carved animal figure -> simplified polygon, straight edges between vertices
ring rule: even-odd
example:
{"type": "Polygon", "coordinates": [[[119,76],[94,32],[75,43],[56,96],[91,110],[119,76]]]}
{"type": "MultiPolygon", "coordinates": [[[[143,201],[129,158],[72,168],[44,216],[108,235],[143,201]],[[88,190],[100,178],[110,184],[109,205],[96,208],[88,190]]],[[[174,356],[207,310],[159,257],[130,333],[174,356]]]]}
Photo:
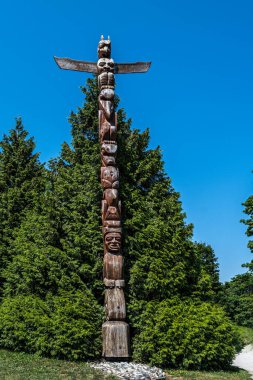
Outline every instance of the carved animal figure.
{"type": "MultiPolygon", "coordinates": [[[[113,143],[103,143],[101,147],[101,154],[102,162],[103,166],[115,166],[116,162],[115,163],[117,148],[117,144],[113,143]]],[[[109,135],[108,137],[110,137],[109,135]]]]}
{"type": "Polygon", "coordinates": [[[98,45],[98,54],[99,58],[106,57],[110,57],[111,53],[111,43],[109,35],[107,40],[105,40],[103,35],[102,35],[98,45]]]}
{"type": "Polygon", "coordinates": [[[109,166],[105,167],[101,167],[101,181],[103,188],[107,189],[109,188],[113,188],[117,189],[119,186],[119,172],[117,168],[113,166],[109,166]]]}

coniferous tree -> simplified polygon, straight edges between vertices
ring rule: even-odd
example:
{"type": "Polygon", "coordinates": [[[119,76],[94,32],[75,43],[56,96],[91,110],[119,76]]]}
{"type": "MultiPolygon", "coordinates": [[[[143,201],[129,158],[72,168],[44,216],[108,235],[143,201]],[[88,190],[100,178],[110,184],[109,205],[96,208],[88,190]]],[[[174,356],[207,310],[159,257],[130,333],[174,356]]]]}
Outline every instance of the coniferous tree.
{"type": "Polygon", "coordinates": [[[252,271],[248,271],[248,272],[235,276],[230,281],[225,283],[221,295],[221,302],[231,319],[237,323],[238,325],[253,328],[253,275],[252,271]]]}
{"type": "MultiPolygon", "coordinates": [[[[243,204],[244,208],[244,212],[248,217],[248,219],[242,219],[241,222],[245,224],[247,226],[246,233],[246,234],[250,239],[253,235],[253,195],[252,195],[248,197],[248,198],[243,204]]],[[[253,271],[253,260],[249,263],[247,263],[242,266],[249,268],[249,270],[253,271]]],[[[249,240],[248,245],[249,248],[252,253],[253,253],[253,240],[249,240]]]]}
{"type": "Polygon", "coordinates": [[[195,265],[198,267],[197,291],[196,289],[195,295],[204,301],[218,301],[219,297],[222,287],[221,283],[219,279],[219,266],[217,258],[211,246],[203,243],[198,243],[194,242],[194,248],[198,258],[195,265]]]}
{"type": "Polygon", "coordinates": [[[43,191],[44,185],[44,167],[39,161],[39,153],[34,153],[35,147],[35,143],[33,138],[28,136],[28,132],[23,127],[22,121],[19,117],[16,122],[15,128],[11,129],[8,135],[4,135],[0,145],[0,270],[1,284],[3,284],[2,272],[7,265],[12,259],[13,252],[11,248],[11,245],[15,231],[20,225],[28,210],[32,209],[37,201],[38,194],[43,191]]]}
{"type": "Polygon", "coordinates": [[[5,347],[11,348],[16,347],[31,352],[39,352],[43,354],[60,358],[77,359],[93,358],[100,355],[101,343],[102,305],[103,292],[102,281],[102,238],[100,230],[100,203],[101,195],[96,164],[100,161],[97,139],[93,139],[97,143],[92,144],[92,134],[94,126],[89,130],[89,122],[96,124],[96,120],[89,119],[87,108],[93,103],[87,103],[87,107],[71,115],[73,141],[71,147],[64,142],[60,157],[50,162],[45,191],[40,194],[39,200],[31,212],[27,214],[15,236],[11,248],[17,253],[4,272],[6,280],[4,288],[4,299],[0,312],[0,340],[5,347]],[[19,307],[22,302],[30,306],[30,313],[19,307]],[[86,121],[82,129],[76,128],[76,124],[81,125],[81,120],[86,121]],[[29,328],[30,334],[25,335],[25,328],[29,328]],[[15,331],[15,326],[19,326],[19,331],[15,331]],[[8,313],[11,308],[15,313],[8,313]],[[98,297],[97,301],[91,291],[98,297]],[[34,312],[37,306],[38,311],[34,312]]]}
{"type": "MultiPolygon", "coordinates": [[[[222,291],[220,295],[220,302],[225,308],[228,314],[234,322],[235,321],[238,325],[249,327],[253,329],[253,259],[251,262],[243,264],[242,267],[246,267],[248,270],[246,273],[240,274],[234,277],[228,282],[226,282],[222,288],[222,291]]],[[[242,219],[241,222],[247,225],[246,234],[250,239],[253,235],[253,196],[251,196],[243,203],[244,209],[244,213],[249,217],[246,219],[242,219]]],[[[248,245],[249,249],[253,254],[253,241],[249,239],[248,245]]]]}
{"type": "MultiPolygon", "coordinates": [[[[0,313],[0,340],[5,347],[11,348],[15,345],[30,350],[35,339],[38,343],[33,349],[48,355],[72,358],[94,357],[99,354],[99,327],[102,323],[101,312],[103,301],[102,269],[103,251],[100,215],[102,192],[99,182],[100,172],[100,149],[98,140],[97,105],[98,90],[96,80],[90,79],[83,91],[86,97],[86,104],[70,117],[72,128],[72,145],[64,144],[59,158],[51,162],[51,169],[46,191],[42,194],[39,204],[23,222],[16,234],[13,246],[17,254],[5,271],[6,283],[4,293],[5,297],[0,313]],[[72,334],[72,342],[63,336],[60,345],[58,337],[64,333],[58,317],[60,308],[55,314],[55,305],[61,305],[61,299],[69,312],[69,322],[66,329],[72,334]],[[75,327],[75,315],[76,305],[82,303],[81,293],[84,295],[85,312],[82,320],[88,328],[82,327],[78,336],[75,327]],[[30,305],[39,304],[40,318],[29,315],[19,307],[21,296],[30,305]],[[45,339],[45,330],[54,332],[54,340],[45,339]],[[20,331],[11,330],[10,325],[22,326],[20,331]],[[25,326],[29,326],[30,336],[24,337],[25,326]],[[79,345],[83,346],[82,353],[75,348],[79,345]],[[8,315],[11,307],[16,313],[8,315]],[[92,341],[90,349],[88,354],[88,343],[92,341]],[[29,232],[33,224],[33,233],[29,232]],[[12,337],[21,337],[18,341],[12,337]],[[41,331],[41,339],[37,331],[41,331]]],[[[186,225],[178,193],[173,189],[170,179],[164,171],[160,148],[149,149],[149,130],[141,132],[137,129],[131,129],[131,120],[127,120],[124,112],[121,108],[118,112],[118,164],[120,172],[120,195],[123,207],[123,251],[125,262],[126,293],[129,319],[131,326],[134,358],[160,365],[193,366],[195,362],[189,358],[202,350],[203,344],[209,344],[212,349],[212,358],[208,359],[211,350],[206,350],[197,364],[198,368],[214,367],[219,368],[228,364],[232,359],[237,339],[232,327],[220,309],[209,304],[203,304],[203,300],[212,300],[217,277],[215,257],[208,247],[201,247],[192,242],[192,225],[186,225]],[[187,316],[194,310],[194,314],[191,329],[197,319],[203,320],[192,335],[188,327],[187,319],[177,320],[181,329],[177,341],[180,346],[174,361],[171,343],[179,330],[173,324],[173,316],[180,314],[184,309],[187,316]],[[184,346],[183,341],[184,329],[189,336],[187,356],[183,357],[184,346]],[[171,335],[165,351],[163,346],[168,330],[171,335]],[[222,347],[223,356],[218,346],[221,340],[230,342],[222,347]],[[211,324],[207,334],[202,334],[207,324],[211,324]],[[166,359],[163,354],[166,350],[166,359]]]]}

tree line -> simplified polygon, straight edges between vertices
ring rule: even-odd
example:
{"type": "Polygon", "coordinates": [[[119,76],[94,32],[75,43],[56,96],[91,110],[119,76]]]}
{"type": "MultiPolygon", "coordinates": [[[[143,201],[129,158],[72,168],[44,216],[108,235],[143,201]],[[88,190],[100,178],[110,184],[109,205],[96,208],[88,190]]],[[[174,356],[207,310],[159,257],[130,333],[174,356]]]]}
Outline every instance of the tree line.
{"type": "MultiPolygon", "coordinates": [[[[72,143],[63,143],[59,156],[49,161],[46,166],[41,163],[33,139],[24,128],[21,118],[17,120],[16,125],[0,142],[0,298],[0,346],[7,349],[38,353],[45,356],[78,360],[96,359],[101,355],[101,326],[104,318],[102,269],[103,265],[103,247],[100,215],[102,192],[99,181],[100,151],[98,135],[97,105],[98,87],[95,79],[88,79],[86,87],[82,88],[85,98],[84,105],[70,115],[72,143]]],[[[236,328],[230,317],[240,325],[246,316],[236,317],[230,309],[233,283],[224,286],[220,283],[218,262],[213,250],[209,245],[192,241],[193,225],[186,223],[179,193],[174,190],[171,179],[165,172],[160,148],[149,149],[149,132],[131,128],[131,120],[127,118],[123,108],[118,108],[118,155],[117,160],[120,172],[120,191],[123,208],[123,250],[126,285],[127,315],[131,330],[132,357],[136,360],[161,366],[195,369],[223,369],[229,366],[235,353],[242,344],[236,328]]],[[[245,203],[246,211],[251,219],[244,221],[248,226],[247,235],[252,236],[252,215],[253,205],[252,198],[245,203]]],[[[251,292],[248,302],[252,304],[252,264],[248,264],[251,292]]]]}

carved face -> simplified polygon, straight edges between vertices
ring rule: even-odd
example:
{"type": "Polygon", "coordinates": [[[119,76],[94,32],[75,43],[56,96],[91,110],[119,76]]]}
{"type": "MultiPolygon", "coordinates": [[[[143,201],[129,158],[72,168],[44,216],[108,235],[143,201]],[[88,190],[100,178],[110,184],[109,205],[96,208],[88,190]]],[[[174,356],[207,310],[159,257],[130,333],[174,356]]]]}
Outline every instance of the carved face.
{"type": "Polygon", "coordinates": [[[103,143],[101,149],[101,156],[104,166],[114,166],[115,164],[115,160],[117,149],[117,144],[115,144],[103,143]]]}
{"type": "Polygon", "coordinates": [[[114,71],[114,63],[113,59],[109,58],[100,58],[97,63],[97,65],[98,73],[101,74],[103,72],[109,72],[113,73],[114,71]]]}
{"type": "Polygon", "coordinates": [[[114,90],[112,89],[103,89],[100,93],[100,99],[102,100],[113,101],[114,97],[114,90]]]}
{"type": "Polygon", "coordinates": [[[103,174],[103,179],[111,182],[112,183],[118,180],[118,171],[114,166],[110,166],[105,168],[104,167],[103,174]]]}
{"type": "Polygon", "coordinates": [[[104,198],[109,206],[117,206],[118,204],[118,190],[116,189],[106,189],[104,192],[104,198]]]}
{"type": "Polygon", "coordinates": [[[117,149],[117,144],[109,143],[103,143],[101,147],[102,154],[107,155],[116,155],[117,149]]]}
{"type": "Polygon", "coordinates": [[[105,244],[107,251],[115,253],[115,252],[119,252],[121,247],[121,234],[118,232],[109,232],[111,233],[107,233],[105,237],[105,244]]]}
{"type": "Polygon", "coordinates": [[[111,41],[109,40],[101,40],[98,45],[98,54],[99,58],[100,58],[104,57],[109,58],[111,53],[111,41]]]}

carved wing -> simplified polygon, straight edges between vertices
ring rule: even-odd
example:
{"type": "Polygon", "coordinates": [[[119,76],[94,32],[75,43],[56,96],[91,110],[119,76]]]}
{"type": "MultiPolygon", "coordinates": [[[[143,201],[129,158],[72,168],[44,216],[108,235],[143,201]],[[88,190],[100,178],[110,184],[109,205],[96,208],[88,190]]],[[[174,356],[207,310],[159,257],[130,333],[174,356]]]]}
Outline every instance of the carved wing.
{"type": "Polygon", "coordinates": [[[116,63],[115,66],[115,74],[119,74],[136,73],[144,73],[148,71],[151,65],[151,62],[138,62],[134,63],[119,63],[121,64],[116,63]]]}
{"type": "Polygon", "coordinates": [[[97,63],[93,62],[82,61],[70,59],[71,58],[62,58],[54,57],[55,60],[57,64],[61,69],[78,71],[85,72],[87,72],[97,74],[97,63]]]}

